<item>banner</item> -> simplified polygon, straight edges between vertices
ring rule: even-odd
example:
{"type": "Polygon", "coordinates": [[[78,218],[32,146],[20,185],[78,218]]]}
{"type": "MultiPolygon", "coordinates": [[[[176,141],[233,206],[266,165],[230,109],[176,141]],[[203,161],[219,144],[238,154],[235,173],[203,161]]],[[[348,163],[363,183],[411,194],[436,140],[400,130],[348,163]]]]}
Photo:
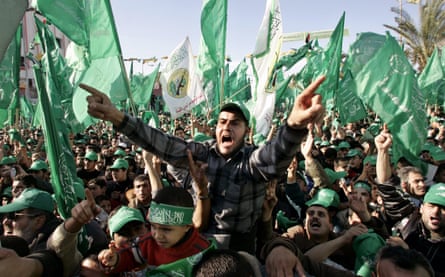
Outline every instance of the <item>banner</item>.
{"type": "Polygon", "coordinates": [[[188,36],[184,41],[173,50],[161,71],[160,80],[162,87],[164,101],[170,112],[172,119],[176,118],[191,110],[195,106],[204,100],[204,95],[199,78],[196,73],[195,66],[195,61],[193,56],[190,42],[188,36]]]}
{"type": "Polygon", "coordinates": [[[256,128],[255,132],[267,136],[272,123],[275,101],[275,92],[268,87],[270,82],[275,65],[280,55],[282,42],[282,36],[283,32],[280,6],[278,0],[268,0],[262,23],[258,32],[255,49],[252,55],[251,60],[252,70],[254,79],[253,82],[253,97],[254,109],[253,113],[256,120],[256,128]]]}

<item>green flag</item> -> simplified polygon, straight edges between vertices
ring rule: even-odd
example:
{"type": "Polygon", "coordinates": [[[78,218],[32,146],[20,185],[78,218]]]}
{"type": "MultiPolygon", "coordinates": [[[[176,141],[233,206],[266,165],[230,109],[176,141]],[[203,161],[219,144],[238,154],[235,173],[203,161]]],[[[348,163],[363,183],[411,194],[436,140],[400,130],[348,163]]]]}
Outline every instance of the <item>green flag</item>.
{"type": "Polygon", "coordinates": [[[357,94],[357,89],[351,73],[349,69],[344,75],[343,79],[340,82],[340,86],[338,92],[336,96],[336,104],[335,106],[338,111],[340,123],[344,125],[347,123],[356,122],[366,117],[367,117],[367,112],[361,100],[357,94]]]}
{"type": "Polygon", "coordinates": [[[444,83],[444,73],[439,52],[437,46],[434,50],[425,67],[421,73],[418,78],[418,83],[419,87],[424,93],[425,97],[430,104],[437,104],[438,89],[437,91],[438,86],[444,83]]]}
{"type": "Polygon", "coordinates": [[[345,14],[344,12],[331,36],[325,51],[323,52],[322,56],[323,64],[320,73],[316,72],[315,77],[322,75],[326,75],[326,80],[321,84],[318,90],[323,97],[323,101],[325,104],[329,100],[333,98],[338,89],[339,81],[339,75],[342,56],[342,50],[344,27],[345,14]]]}
{"type": "Polygon", "coordinates": [[[3,128],[5,123],[9,124],[10,126],[14,124],[16,109],[18,105],[20,70],[20,54],[22,31],[22,25],[20,24],[5,53],[0,63],[0,110],[4,110],[0,115],[0,128],[3,128]]]}
{"type": "Polygon", "coordinates": [[[85,19],[86,1],[82,0],[33,0],[31,6],[46,17],[48,21],[55,25],[60,30],[72,41],[79,45],[88,46],[88,26],[85,19]]]}
{"type": "Polygon", "coordinates": [[[73,72],[71,76],[71,80],[75,89],[73,97],[73,108],[77,119],[86,127],[97,121],[88,115],[87,108],[86,98],[89,94],[84,90],[77,87],[79,83],[85,83],[106,93],[114,104],[118,103],[129,98],[132,101],[129,82],[122,57],[120,45],[109,0],[103,0],[101,1],[85,1],[86,5],[85,10],[85,18],[88,32],[89,43],[86,51],[75,45],[71,45],[67,51],[66,57],[69,65],[73,67],[73,72]]]}
{"type": "Polygon", "coordinates": [[[298,62],[304,58],[305,58],[308,52],[312,46],[311,47],[311,42],[309,42],[304,45],[298,49],[294,49],[288,54],[281,57],[280,58],[275,66],[275,70],[285,67],[287,70],[291,68],[298,62]]]}
{"type": "Polygon", "coordinates": [[[383,35],[369,32],[359,33],[356,40],[350,45],[348,53],[348,59],[346,60],[344,73],[349,69],[354,78],[362,69],[366,64],[384,44],[387,38],[383,35]]]}
{"type": "Polygon", "coordinates": [[[223,93],[223,77],[225,57],[227,18],[227,0],[203,0],[203,3],[201,13],[201,44],[197,64],[197,69],[203,80],[203,88],[209,110],[220,104],[223,93]]]}
{"type": "Polygon", "coordinates": [[[154,70],[148,75],[144,76],[142,74],[134,75],[131,79],[131,90],[133,95],[133,99],[136,105],[144,106],[146,107],[148,102],[149,104],[150,102],[153,88],[158,75],[160,64],[158,64],[154,70]]]}
{"type": "Polygon", "coordinates": [[[244,58],[230,74],[227,82],[227,86],[225,88],[225,98],[229,101],[238,101],[243,102],[248,101],[251,97],[251,90],[250,81],[247,76],[248,66],[244,58]]]}
{"type": "Polygon", "coordinates": [[[375,54],[357,75],[355,79],[357,86],[357,92],[360,98],[386,123],[393,136],[394,146],[399,148],[416,156],[421,149],[426,139],[427,131],[427,120],[424,97],[417,85],[417,81],[414,74],[414,70],[396,40],[387,32],[385,44],[375,54]]]}
{"type": "Polygon", "coordinates": [[[36,23],[39,36],[44,48],[45,54],[42,58],[41,65],[35,64],[33,68],[41,106],[43,113],[42,125],[46,142],[46,150],[51,172],[51,182],[53,187],[59,213],[63,218],[67,218],[71,216],[71,210],[77,203],[77,197],[81,198],[85,195],[76,195],[75,185],[82,187],[77,193],[83,193],[83,183],[81,179],[77,177],[75,163],[73,153],[70,146],[67,126],[61,101],[61,94],[58,90],[57,81],[57,76],[53,75],[56,67],[54,63],[60,56],[55,38],[49,30],[39,19],[35,18],[36,23]]]}
{"type": "Polygon", "coordinates": [[[30,103],[26,97],[27,96],[20,96],[20,112],[21,116],[24,120],[30,124],[32,124],[32,122],[34,115],[34,108],[32,104],[30,103]]]}

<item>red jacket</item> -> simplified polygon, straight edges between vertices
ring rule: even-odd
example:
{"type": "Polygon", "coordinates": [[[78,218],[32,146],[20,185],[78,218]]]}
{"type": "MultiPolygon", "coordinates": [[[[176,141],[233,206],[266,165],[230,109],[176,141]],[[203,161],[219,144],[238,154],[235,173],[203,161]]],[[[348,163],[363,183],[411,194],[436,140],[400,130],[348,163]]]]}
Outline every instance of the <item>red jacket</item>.
{"type": "Polygon", "coordinates": [[[132,247],[119,250],[119,258],[115,268],[111,271],[116,273],[129,271],[140,266],[142,264],[146,264],[150,266],[157,266],[170,263],[196,254],[208,248],[211,244],[206,238],[199,233],[197,229],[193,228],[187,239],[175,247],[167,248],[163,248],[158,245],[152,235],[151,232],[140,238],[134,243],[132,247]]]}

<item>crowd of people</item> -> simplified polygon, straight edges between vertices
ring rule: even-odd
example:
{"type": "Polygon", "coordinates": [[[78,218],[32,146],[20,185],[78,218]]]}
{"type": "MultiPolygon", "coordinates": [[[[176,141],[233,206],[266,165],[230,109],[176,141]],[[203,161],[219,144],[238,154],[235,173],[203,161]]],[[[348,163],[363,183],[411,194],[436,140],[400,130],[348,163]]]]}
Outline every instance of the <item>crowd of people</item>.
{"type": "Polygon", "coordinates": [[[418,159],[426,165],[422,167],[402,157],[393,158],[391,133],[376,117],[343,126],[335,121],[335,116],[325,111],[316,89],[325,80],[321,76],[299,95],[287,117],[274,122],[270,135],[260,140],[254,139],[249,128],[250,114],[239,104],[227,103],[221,107],[217,119],[210,121],[199,120],[191,122],[186,116],[169,125],[169,116],[161,116],[161,128],[151,127],[141,118],[131,116],[117,109],[106,95],[82,83],[82,88],[88,91],[88,113],[101,121],[70,137],[78,175],[85,186],[75,189],[78,200],[67,219],[58,214],[51,178],[51,167],[58,165],[48,164],[43,133],[39,128],[4,129],[0,135],[0,179],[2,231],[0,254],[0,273],[11,276],[328,276],[445,276],[445,141],[445,115],[437,110],[431,111],[427,142],[418,159]]]}

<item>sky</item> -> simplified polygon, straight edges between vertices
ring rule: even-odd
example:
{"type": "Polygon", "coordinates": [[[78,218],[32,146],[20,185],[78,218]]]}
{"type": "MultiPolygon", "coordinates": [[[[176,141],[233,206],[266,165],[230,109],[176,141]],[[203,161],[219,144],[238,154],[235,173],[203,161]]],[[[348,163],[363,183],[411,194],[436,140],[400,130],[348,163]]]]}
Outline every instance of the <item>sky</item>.
{"type": "MultiPolygon", "coordinates": [[[[124,59],[135,58],[142,59],[167,56],[188,36],[191,42],[193,52],[196,56],[199,52],[200,40],[200,16],[202,4],[202,0],[111,0],[112,8],[124,59]]],[[[346,52],[350,45],[356,38],[358,33],[365,32],[373,32],[383,34],[388,30],[382,24],[396,25],[395,19],[398,15],[391,11],[391,7],[399,7],[401,1],[403,10],[409,13],[417,23],[418,11],[418,6],[402,0],[280,0],[283,29],[284,33],[317,31],[334,29],[344,11],[345,13],[345,26],[349,31],[349,36],[344,38],[343,49],[346,52]]],[[[226,55],[230,57],[235,64],[254,50],[257,34],[263,18],[266,4],[266,0],[228,0],[227,32],[226,37],[226,55]]],[[[300,47],[305,43],[301,41],[283,42],[282,51],[300,47]]],[[[135,62],[134,67],[135,72],[151,71],[150,65],[135,62]]],[[[329,39],[320,40],[321,47],[325,45],[329,39]]],[[[392,33],[395,37],[399,35],[392,33]]]]}

